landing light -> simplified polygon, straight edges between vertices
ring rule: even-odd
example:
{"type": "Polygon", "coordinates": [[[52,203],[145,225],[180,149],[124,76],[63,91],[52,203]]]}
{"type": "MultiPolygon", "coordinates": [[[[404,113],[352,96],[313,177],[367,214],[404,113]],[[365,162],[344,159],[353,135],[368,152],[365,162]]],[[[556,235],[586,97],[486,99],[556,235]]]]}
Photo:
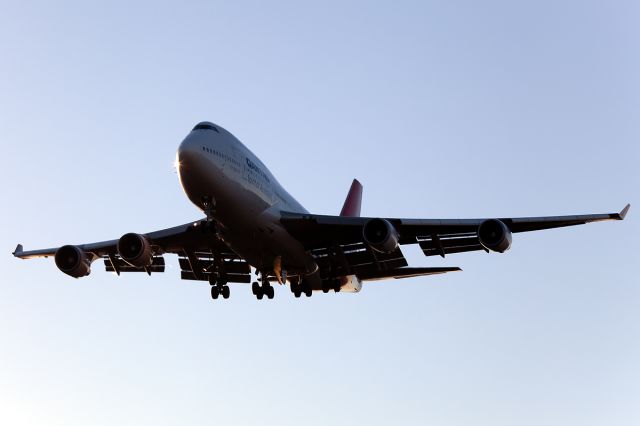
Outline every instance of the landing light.
{"type": "Polygon", "coordinates": [[[173,168],[177,174],[178,171],[179,172],[181,165],[181,164],[177,156],[176,157],[173,162],[173,168]]]}

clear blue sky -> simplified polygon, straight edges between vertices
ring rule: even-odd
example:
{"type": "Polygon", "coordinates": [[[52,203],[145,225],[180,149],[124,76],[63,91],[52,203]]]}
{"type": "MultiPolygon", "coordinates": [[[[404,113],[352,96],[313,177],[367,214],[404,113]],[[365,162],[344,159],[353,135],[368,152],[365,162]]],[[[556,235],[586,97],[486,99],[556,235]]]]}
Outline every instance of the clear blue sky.
{"type": "Polygon", "coordinates": [[[487,425],[640,425],[640,349],[639,226],[640,8],[637,1],[433,2],[257,2],[93,3],[79,2],[4,2],[0,16],[0,143],[7,159],[1,169],[2,209],[0,307],[0,423],[10,425],[328,424],[487,425]],[[18,261],[9,254],[19,241],[28,249],[116,238],[126,232],[147,232],[200,217],[182,192],[172,166],[176,148],[196,121],[213,120],[233,132],[268,165],[283,185],[311,212],[337,214],[353,176],[364,183],[363,215],[434,217],[519,216],[617,211],[628,202],[635,203],[626,221],[516,235],[512,249],[505,255],[474,253],[427,260],[412,246],[404,250],[413,265],[459,265],[465,272],[443,276],[370,284],[359,294],[319,295],[297,301],[285,288],[276,288],[276,300],[257,302],[248,287],[234,286],[230,301],[212,303],[206,283],[182,282],[173,256],[166,274],[114,277],[95,263],[91,277],[76,281],[58,272],[52,261],[18,261]]]}

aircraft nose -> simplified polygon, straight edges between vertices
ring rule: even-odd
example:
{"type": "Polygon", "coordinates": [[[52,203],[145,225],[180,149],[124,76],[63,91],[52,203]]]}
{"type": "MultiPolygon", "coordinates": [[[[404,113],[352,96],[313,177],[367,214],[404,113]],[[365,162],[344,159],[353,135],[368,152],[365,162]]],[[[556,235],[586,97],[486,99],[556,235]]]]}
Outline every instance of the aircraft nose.
{"type": "Polygon", "coordinates": [[[177,153],[177,161],[180,166],[191,164],[197,162],[200,155],[201,155],[202,145],[197,139],[190,135],[180,144],[177,153]]]}

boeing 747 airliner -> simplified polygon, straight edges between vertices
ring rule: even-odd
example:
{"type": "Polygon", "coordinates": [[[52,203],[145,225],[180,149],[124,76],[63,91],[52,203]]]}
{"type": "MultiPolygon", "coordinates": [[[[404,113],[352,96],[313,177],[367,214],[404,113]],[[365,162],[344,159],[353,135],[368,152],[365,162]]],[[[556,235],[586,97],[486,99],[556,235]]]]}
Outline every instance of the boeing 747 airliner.
{"type": "Polygon", "coordinates": [[[230,297],[229,283],[252,283],[251,266],[259,277],[250,287],[258,299],[275,297],[272,283],[288,284],[295,297],[311,296],[313,291],[360,292],[363,282],[393,278],[404,278],[458,271],[458,267],[409,267],[399,246],[417,243],[426,256],[440,256],[469,251],[504,252],[511,247],[512,234],[610,220],[624,220],[629,204],[620,213],[545,217],[468,219],[416,219],[360,217],[362,185],[354,179],[339,216],[311,214],[284,189],[261,161],[226,129],[209,122],[201,122],[195,126],[179,146],[176,161],[180,182],[188,198],[205,214],[204,218],[171,228],[144,234],[128,233],[116,240],[29,251],[18,245],[13,255],[23,259],[52,256],[61,271],[75,279],[89,275],[93,261],[102,259],[107,270],[119,274],[127,272],[164,272],[164,253],[178,254],[182,279],[209,281],[213,299],[230,297]]]}

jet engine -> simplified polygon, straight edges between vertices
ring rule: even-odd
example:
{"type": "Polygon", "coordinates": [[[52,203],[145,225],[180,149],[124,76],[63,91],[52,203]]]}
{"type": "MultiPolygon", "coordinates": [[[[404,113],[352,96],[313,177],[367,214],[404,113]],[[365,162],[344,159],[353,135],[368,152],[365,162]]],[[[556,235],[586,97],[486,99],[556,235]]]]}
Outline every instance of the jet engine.
{"type": "Polygon", "coordinates": [[[75,278],[78,278],[86,276],[90,274],[90,266],[91,262],[84,251],[83,251],[76,246],[70,245],[66,245],[59,248],[56,252],[54,257],[56,266],[64,273],[75,278]]]}
{"type": "Polygon", "coordinates": [[[512,234],[508,227],[501,221],[496,219],[489,219],[484,221],[479,225],[478,232],[478,237],[481,245],[485,248],[492,251],[503,253],[510,248],[512,241],[512,234]]]}
{"type": "Polygon", "coordinates": [[[151,266],[153,262],[153,252],[150,244],[146,237],[135,233],[127,233],[118,240],[117,247],[118,253],[122,259],[130,265],[138,268],[142,268],[151,266]]]}
{"type": "Polygon", "coordinates": [[[382,253],[390,253],[397,249],[399,242],[399,237],[397,232],[393,225],[388,220],[377,218],[373,218],[366,222],[363,228],[363,240],[373,249],[382,253]]]}

